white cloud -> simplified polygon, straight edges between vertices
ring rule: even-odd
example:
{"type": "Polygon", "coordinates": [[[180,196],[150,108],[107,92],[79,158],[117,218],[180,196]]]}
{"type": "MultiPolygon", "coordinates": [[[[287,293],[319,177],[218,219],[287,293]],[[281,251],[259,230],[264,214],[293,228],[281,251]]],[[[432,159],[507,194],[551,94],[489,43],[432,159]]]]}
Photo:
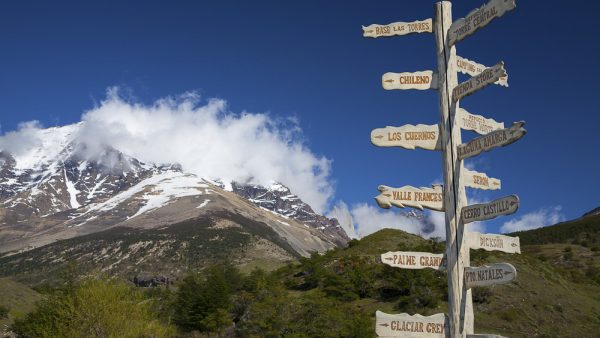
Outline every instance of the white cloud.
{"type": "Polygon", "coordinates": [[[346,203],[342,201],[338,201],[331,209],[327,214],[326,217],[331,218],[336,218],[343,229],[350,238],[359,238],[359,236],[355,229],[353,217],[346,203]]]}
{"type": "Polygon", "coordinates": [[[565,220],[565,216],[561,213],[562,206],[556,206],[551,208],[543,208],[533,212],[528,213],[524,215],[504,223],[500,230],[504,233],[528,230],[547,226],[556,224],[565,220]]]}

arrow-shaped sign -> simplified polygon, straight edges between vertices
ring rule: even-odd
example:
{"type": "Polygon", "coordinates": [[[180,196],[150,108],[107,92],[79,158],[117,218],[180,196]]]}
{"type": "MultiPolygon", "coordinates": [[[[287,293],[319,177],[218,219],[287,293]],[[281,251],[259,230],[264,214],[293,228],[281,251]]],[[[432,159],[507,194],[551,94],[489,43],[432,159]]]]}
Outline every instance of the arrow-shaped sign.
{"type": "Polygon", "coordinates": [[[390,72],[386,73],[382,76],[382,85],[385,90],[393,90],[398,89],[402,90],[413,89],[423,90],[430,89],[437,89],[438,83],[438,74],[432,71],[420,71],[416,72],[412,72],[394,73],[390,72]]]}
{"type": "Polygon", "coordinates": [[[398,188],[392,188],[381,184],[378,189],[381,193],[374,198],[381,208],[389,209],[393,205],[402,208],[406,206],[413,207],[422,210],[425,208],[439,211],[443,211],[443,195],[442,186],[438,185],[433,185],[433,188],[416,188],[412,186],[405,186],[398,188]]]}
{"type": "Polygon", "coordinates": [[[477,221],[482,221],[492,219],[502,215],[510,215],[517,211],[519,204],[519,198],[515,195],[510,195],[492,201],[488,203],[480,204],[475,204],[463,207],[461,211],[462,219],[463,223],[466,224],[477,221]]]}
{"type": "Polygon", "coordinates": [[[520,241],[519,237],[514,237],[496,234],[484,234],[477,232],[467,232],[466,234],[467,246],[472,249],[483,249],[487,251],[499,251],[509,253],[521,253],[520,248],[520,241]]]}
{"type": "Polygon", "coordinates": [[[502,77],[507,76],[504,66],[503,60],[494,65],[493,67],[487,68],[480,74],[472,77],[468,80],[458,85],[454,88],[452,93],[453,101],[457,101],[481,89],[490,84],[492,84],[499,80],[502,77]]]}
{"type": "Polygon", "coordinates": [[[403,22],[396,22],[385,25],[373,24],[366,26],[362,26],[363,32],[363,37],[369,37],[376,38],[380,37],[399,36],[408,34],[413,33],[421,33],[426,32],[431,33],[433,30],[432,18],[420,21],[409,22],[411,23],[403,22]]]}
{"type": "Polygon", "coordinates": [[[491,149],[508,145],[515,142],[525,135],[527,131],[523,127],[526,122],[521,121],[519,122],[513,122],[512,127],[494,131],[482,136],[475,138],[468,142],[457,147],[458,151],[458,159],[461,160],[478,155],[482,152],[491,150],[491,149]]]}
{"type": "Polygon", "coordinates": [[[493,178],[488,177],[485,173],[481,173],[474,171],[470,171],[465,169],[462,173],[461,176],[465,186],[467,187],[485,190],[497,190],[501,188],[501,182],[499,179],[493,178]]]}
{"type": "Polygon", "coordinates": [[[464,274],[464,279],[466,287],[467,288],[482,286],[487,286],[507,283],[515,279],[517,274],[515,267],[508,263],[497,263],[480,267],[465,267],[464,274]]]}
{"type": "Polygon", "coordinates": [[[410,315],[406,313],[398,314],[388,314],[380,311],[376,311],[376,334],[380,337],[417,337],[440,338],[445,338],[445,328],[448,326],[445,314],[440,313],[429,316],[423,316],[418,314],[410,315]]]}
{"type": "Polygon", "coordinates": [[[515,8],[516,6],[515,0],[493,0],[477,9],[473,10],[464,18],[459,19],[452,23],[448,32],[448,43],[449,47],[453,45],[457,42],[472,34],[477,30],[487,25],[494,19],[502,16],[506,12],[515,8]]]}
{"type": "Polygon", "coordinates": [[[462,129],[474,131],[481,135],[484,135],[496,130],[504,129],[504,122],[498,122],[492,119],[486,118],[480,115],[475,115],[470,113],[462,108],[457,108],[456,113],[456,119],[458,124],[462,129]]]}
{"type": "Polygon", "coordinates": [[[405,252],[401,251],[399,252],[388,252],[380,255],[382,262],[393,267],[408,269],[418,269],[431,268],[437,270],[443,270],[446,268],[445,263],[445,254],[436,254],[424,252],[405,252]]]}
{"type": "MultiPolygon", "coordinates": [[[[473,76],[476,76],[482,73],[485,69],[490,68],[483,65],[468,59],[461,57],[457,55],[456,57],[457,63],[457,68],[461,73],[466,74],[473,76]]],[[[508,87],[508,74],[506,77],[502,77],[494,83],[503,86],[508,87]]]]}
{"type": "Polygon", "coordinates": [[[382,147],[392,147],[396,146],[408,149],[415,149],[416,147],[431,150],[441,150],[441,140],[439,136],[439,125],[428,125],[420,124],[415,126],[409,124],[399,127],[395,127],[389,126],[372,130],[371,135],[371,141],[374,145],[382,147]]]}

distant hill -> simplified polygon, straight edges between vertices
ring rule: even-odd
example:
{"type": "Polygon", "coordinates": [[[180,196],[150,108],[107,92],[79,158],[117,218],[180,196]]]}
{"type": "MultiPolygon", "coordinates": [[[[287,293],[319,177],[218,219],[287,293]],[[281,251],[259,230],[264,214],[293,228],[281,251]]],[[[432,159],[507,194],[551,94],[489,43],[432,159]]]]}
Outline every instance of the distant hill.
{"type": "Polygon", "coordinates": [[[600,246],[600,214],[591,214],[575,220],[561,223],[551,226],[525,231],[515,232],[510,235],[519,236],[522,244],[544,244],[557,243],[580,244],[586,247],[600,246]]]}

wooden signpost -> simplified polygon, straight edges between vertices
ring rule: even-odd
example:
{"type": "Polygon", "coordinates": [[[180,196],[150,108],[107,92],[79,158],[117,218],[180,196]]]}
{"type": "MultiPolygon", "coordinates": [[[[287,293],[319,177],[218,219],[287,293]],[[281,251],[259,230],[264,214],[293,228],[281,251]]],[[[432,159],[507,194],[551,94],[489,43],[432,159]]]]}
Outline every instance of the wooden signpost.
{"type": "Polygon", "coordinates": [[[393,127],[389,126],[382,128],[374,129],[371,133],[371,141],[374,145],[382,147],[401,147],[409,149],[421,148],[431,150],[441,150],[441,141],[439,137],[439,125],[428,125],[420,124],[415,126],[410,124],[399,127],[393,127]]]}
{"type": "Polygon", "coordinates": [[[487,203],[468,206],[465,187],[487,190],[501,189],[501,181],[478,172],[464,169],[464,160],[494,148],[509,145],[525,135],[524,122],[515,122],[508,128],[493,119],[469,113],[458,105],[461,99],[491,84],[508,87],[508,77],[502,61],[491,67],[457,56],[455,44],[488,24],[494,19],[515,8],[515,0],[492,0],[481,7],[472,11],[464,18],[452,22],[452,5],[448,0],[435,3],[435,18],[408,23],[397,22],[386,25],[375,25],[363,26],[363,36],[372,38],[402,35],[411,33],[434,32],[438,67],[436,71],[385,73],[382,77],[382,85],[385,90],[435,89],[439,92],[440,121],[438,125],[410,125],[374,129],[371,133],[371,142],[378,147],[399,147],[410,149],[420,148],[440,151],[442,156],[444,187],[418,188],[408,185],[398,188],[379,185],[380,194],[375,199],[381,208],[404,207],[425,208],[444,212],[446,224],[446,254],[415,252],[388,252],[381,255],[382,262],[394,267],[408,269],[418,269],[429,268],[447,271],[448,291],[448,315],[438,314],[426,317],[420,315],[376,313],[376,332],[379,337],[398,337],[503,338],[497,335],[475,334],[471,287],[493,285],[512,281],[516,276],[516,269],[508,263],[499,263],[481,267],[470,267],[470,249],[494,250],[509,253],[520,253],[519,238],[493,234],[484,234],[466,231],[466,224],[514,213],[520,204],[517,196],[512,195],[487,203]],[[466,143],[462,144],[461,129],[473,131],[481,135],[466,143]],[[458,85],[457,71],[470,75],[470,79],[458,85]]]}

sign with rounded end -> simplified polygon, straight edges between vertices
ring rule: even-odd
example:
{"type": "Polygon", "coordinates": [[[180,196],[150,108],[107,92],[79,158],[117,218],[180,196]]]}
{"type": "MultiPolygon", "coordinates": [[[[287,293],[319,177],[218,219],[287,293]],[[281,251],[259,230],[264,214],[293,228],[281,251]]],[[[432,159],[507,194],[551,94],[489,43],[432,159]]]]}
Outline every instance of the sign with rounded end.
{"type": "Polygon", "coordinates": [[[504,66],[503,60],[492,67],[486,69],[478,75],[472,77],[468,80],[458,85],[453,89],[452,94],[453,101],[457,101],[485,87],[490,84],[494,83],[502,77],[507,76],[504,66]]]}
{"type": "Polygon", "coordinates": [[[461,18],[452,23],[448,32],[448,45],[449,47],[453,45],[457,42],[474,33],[474,32],[490,23],[494,18],[501,17],[506,12],[514,9],[516,6],[515,0],[492,0],[481,7],[471,11],[465,18],[461,18]]]}
{"type": "Polygon", "coordinates": [[[420,90],[437,89],[438,85],[438,74],[432,71],[420,71],[418,72],[412,72],[394,73],[390,72],[386,73],[382,76],[382,85],[385,90],[394,90],[398,89],[400,90],[415,89],[420,90]]]}
{"type": "Polygon", "coordinates": [[[465,224],[477,221],[482,221],[492,219],[502,215],[509,215],[515,213],[519,206],[519,198],[515,195],[511,195],[491,201],[487,203],[470,205],[466,206],[461,209],[462,221],[465,224]]]}
{"type": "Polygon", "coordinates": [[[423,316],[418,314],[410,315],[406,313],[398,314],[388,314],[381,311],[376,311],[376,334],[380,337],[407,337],[416,338],[420,337],[435,338],[445,338],[448,325],[446,315],[442,313],[435,314],[430,316],[423,316]]]}
{"type": "Polygon", "coordinates": [[[521,253],[520,246],[520,241],[519,237],[514,237],[496,234],[484,234],[477,232],[468,232],[466,235],[467,246],[471,249],[483,249],[487,251],[499,251],[507,253],[521,253]]]}
{"type": "Polygon", "coordinates": [[[385,264],[395,267],[407,269],[418,269],[431,268],[437,270],[445,270],[446,266],[445,258],[445,254],[436,254],[424,252],[405,252],[401,251],[399,252],[388,252],[381,255],[381,261],[385,264]]]}
{"type": "Polygon", "coordinates": [[[438,125],[428,125],[420,124],[415,126],[410,124],[399,127],[395,127],[389,126],[372,130],[371,135],[371,141],[374,145],[382,147],[401,147],[412,150],[416,148],[420,148],[430,150],[441,150],[441,143],[439,127],[438,125]]]}
{"type": "Polygon", "coordinates": [[[362,26],[363,32],[363,37],[369,37],[373,38],[395,36],[399,36],[414,33],[433,32],[432,18],[420,21],[408,22],[396,22],[385,25],[376,24],[372,24],[368,26],[362,26]]]}
{"type": "MultiPolygon", "coordinates": [[[[470,75],[475,76],[481,74],[485,69],[490,68],[483,65],[468,59],[461,57],[457,55],[456,57],[457,63],[457,68],[461,73],[470,75]]],[[[500,79],[494,83],[508,88],[508,75],[500,78],[500,79]]]]}
{"type": "Polygon", "coordinates": [[[496,264],[487,265],[480,267],[465,267],[464,274],[464,281],[467,288],[500,284],[504,284],[514,280],[516,277],[516,270],[514,266],[508,263],[494,263],[496,264]]]}
{"type": "Polygon", "coordinates": [[[456,119],[458,124],[462,129],[474,131],[481,135],[484,135],[496,130],[504,129],[504,122],[497,122],[492,119],[486,118],[480,115],[475,115],[470,113],[461,107],[456,110],[456,119]]]}
{"type": "Polygon", "coordinates": [[[461,160],[475,156],[480,154],[481,152],[488,151],[494,148],[501,147],[514,143],[525,135],[527,131],[523,127],[526,122],[521,121],[519,122],[513,122],[512,127],[494,131],[482,136],[473,139],[465,144],[461,144],[457,147],[458,153],[458,159],[461,160]]]}
{"type": "Polygon", "coordinates": [[[386,209],[391,208],[392,205],[402,208],[406,206],[413,207],[422,210],[425,208],[439,211],[443,211],[443,190],[441,185],[433,185],[432,188],[418,188],[411,186],[405,186],[398,188],[392,188],[381,184],[377,189],[381,192],[375,199],[379,206],[386,209]]]}
{"type": "Polygon", "coordinates": [[[461,172],[461,177],[464,184],[467,187],[485,190],[497,190],[501,188],[501,182],[499,179],[493,178],[488,177],[485,173],[481,173],[474,171],[466,170],[466,169],[461,172]]]}

